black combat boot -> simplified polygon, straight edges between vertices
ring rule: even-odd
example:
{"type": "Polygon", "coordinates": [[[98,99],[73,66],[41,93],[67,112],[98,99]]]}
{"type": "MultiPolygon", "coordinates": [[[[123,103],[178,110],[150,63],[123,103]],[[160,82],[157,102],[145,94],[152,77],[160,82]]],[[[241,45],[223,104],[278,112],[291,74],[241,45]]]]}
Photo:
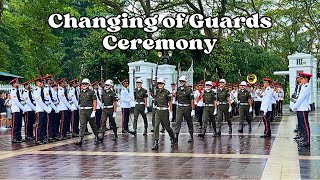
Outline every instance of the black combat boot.
{"type": "Polygon", "coordinates": [[[80,136],[77,141],[76,140],[75,145],[77,145],[82,146],[83,140],[82,136],[81,138],[80,136]]]}
{"type": "MultiPolygon", "coordinates": [[[[239,133],[243,133],[243,124],[242,124],[238,126],[240,126],[240,127],[238,131],[239,133]]],[[[229,126],[229,128],[230,128],[230,127],[229,126]]],[[[230,130],[229,131],[230,133],[230,130]]]]}
{"type": "Polygon", "coordinates": [[[146,136],[147,134],[147,128],[145,128],[144,131],[143,135],[146,136]]]}
{"type": "Polygon", "coordinates": [[[136,129],[133,131],[129,131],[129,133],[135,136],[136,136],[137,132],[136,134],[136,129]]]}
{"type": "Polygon", "coordinates": [[[170,139],[171,143],[171,147],[173,147],[175,144],[175,137],[173,135],[170,139]]]}
{"type": "Polygon", "coordinates": [[[213,137],[217,137],[217,132],[215,127],[213,130],[213,137]]]}
{"type": "Polygon", "coordinates": [[[174,137],[175,143],[175,145],[178,145],[178,138],[179,134],[175,134],[175,139],[174,137]]]}
{"type": "Polygon", "coordinates": [[[232,134],[232,126],[229,126],[229,134],[232,134]]]}
{"type": "Polygon", "coordinates": [[[95,136],[95,140],[94,144],[96,145],[100,143],[100,137],[99,139],[98,135],[95,136]]]}
{"type": "Polygon", "coordinates": [[[154,140],[154,147],[153,145],[152,150],[158,150],[159,146],[158,144],[158,140],[154,140]]]}
{"type": "Polygon", "coordinates": [[[118,139],[118,138],[117,134],[114,134],[114,137],[110,140],[115,141],[119,140],[118,139]]]}
{"type": "Polygon", "coordinates": [[[193,143],[193,133],[190,133],[190,140],[189,138],[188,143],[193,143]]]}
{"type": "Polygon", "coordinates": [[[221,128],[218,128],[217,137],[221,137],[221,128]]]}
{"type": "Polygon", "coordinates": [[[166,132],[165,131],[165,129],[163,128],[159,131],[162,133],[166,132]]]}
{"type": "Polygon", "coordinates": [[[253,132],[252,131],[251,123],[248,123],[249,127],[249,133],[253,132]]]}
{"type": "Polygon", "coordinates": [[[205,138],[206,130],[205,128],[202,132],[203,133],[199,133],[198,136],[204,139],[205,138]]]}

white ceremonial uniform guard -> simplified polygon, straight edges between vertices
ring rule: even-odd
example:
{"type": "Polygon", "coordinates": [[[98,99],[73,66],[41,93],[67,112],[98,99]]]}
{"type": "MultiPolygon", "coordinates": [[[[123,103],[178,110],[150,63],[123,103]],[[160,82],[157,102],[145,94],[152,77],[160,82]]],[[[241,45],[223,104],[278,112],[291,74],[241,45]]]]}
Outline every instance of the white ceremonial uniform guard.
{"type": "Polygon", "coordinates": [[[272,82],[271,80],[267,78],[263,78],[264,84],[265,89],[262,101],[260,110],[263,111],[264,114],[263,118],[265,126],[264,135],[260,137],[271,137],[271,128],[270,124],[272,109],[272,102],[273,90],[270,86],[270,85],[272,82]]]}

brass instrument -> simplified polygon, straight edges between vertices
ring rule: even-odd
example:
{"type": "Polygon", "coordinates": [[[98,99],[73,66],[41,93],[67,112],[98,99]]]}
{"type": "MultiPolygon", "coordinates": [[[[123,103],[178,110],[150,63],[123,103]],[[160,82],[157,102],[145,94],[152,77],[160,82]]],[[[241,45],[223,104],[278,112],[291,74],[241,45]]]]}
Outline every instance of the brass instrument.
{"type": "Polygon", "coordinates": [[[248,74],[247,77],[247,82],[251,84],[255,84],[257,81],[257,76],[254,74],[248,74]]]}

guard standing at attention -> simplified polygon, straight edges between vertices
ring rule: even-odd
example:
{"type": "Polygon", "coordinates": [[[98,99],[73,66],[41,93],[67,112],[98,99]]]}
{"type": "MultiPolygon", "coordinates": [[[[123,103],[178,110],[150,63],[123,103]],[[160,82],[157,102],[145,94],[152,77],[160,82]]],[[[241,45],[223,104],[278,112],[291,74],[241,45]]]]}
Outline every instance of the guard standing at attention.
{"type": "Polygon", "coordinates": [[[32,94],[31,88],[29,83],[31,83],[28,81],[21,84],[24,85],[24,89],[25,89],[22,95],[25,103],[25,105],[24,105],[27,112],[26,111],[25,118],[25,136],[26,140],[34,140],[33,129],[33,125],[35,122],[35,113],[36,109],[34,100],[32,94]]]}
{"type": "Polygon", "coordinates": [[[246,89],[247,83],[244,81],[243,80],[240,84],[240,88],[238,92],[238,97],[237,97],[240,104],[239,109],[239,111],[240,119],[238,132],[241,133],[243,133],[244,121],[244,119],[246,119],[248,123],[249,128],[249,132],[253,131],[252,130],[251,125],[251,118],[250,114],[252,111],[252,101],[250,92],[246,89]]]}
{"type": "Polygon", "coordinates": [[[272,82],[272,80],[268,78],[263,78],[264,84],[265,89],[262,101],[260,110],[263,111],[263,118],[265,126],[264,135],[260,136],[264,138],[268,137],[271,137],[271,128],[270,123],[271,119],[272,107],[272,102],[273,90],[270,86],[270,85],[272,82]]]}
{"type": "Polygon", "coordinates": [[[128,89],[129,84],[127,79],[126,79],[121,82],[122,85],[120,101],[120,105],[122,109],[122,133],[129,133],[129,124],[128,126],[130,115],[130,110],[131,106],[130,104],[131,98],[128,89]]]}

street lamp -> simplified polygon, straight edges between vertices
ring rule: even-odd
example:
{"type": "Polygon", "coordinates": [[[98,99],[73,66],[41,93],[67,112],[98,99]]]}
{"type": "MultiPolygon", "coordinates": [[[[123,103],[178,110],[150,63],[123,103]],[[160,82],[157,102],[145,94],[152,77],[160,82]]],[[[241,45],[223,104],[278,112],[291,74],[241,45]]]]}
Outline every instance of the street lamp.
{"type": "Polygon", "coordinates": [[[163,64],[167,64],[168,62],[171,58],[173,54],[173,51],[169,50],[170,51],[164,51],[164,53],[163,53],[160,51],[159,50],[157,54],[160,59],[161,57],[161,59],[163,63],[163,64]]]}
{"type": "MultiPolygon", "coordinates": [[[[310,41],[311,38],[309,34],[308,33],[305,37],[307,42],[306,51],[306,53],[310,53],[311,52],[307,49],[309,49],[309,45],[310,41]]],[[[299,52],[303,51],[301,43],[298,43],[297,51],[296,52],[298,51],[299,52]]],[[[291,42],[294,44],[295,41],[295,37],[293,33],[290,37],[291,38],[291,42]]]]}

